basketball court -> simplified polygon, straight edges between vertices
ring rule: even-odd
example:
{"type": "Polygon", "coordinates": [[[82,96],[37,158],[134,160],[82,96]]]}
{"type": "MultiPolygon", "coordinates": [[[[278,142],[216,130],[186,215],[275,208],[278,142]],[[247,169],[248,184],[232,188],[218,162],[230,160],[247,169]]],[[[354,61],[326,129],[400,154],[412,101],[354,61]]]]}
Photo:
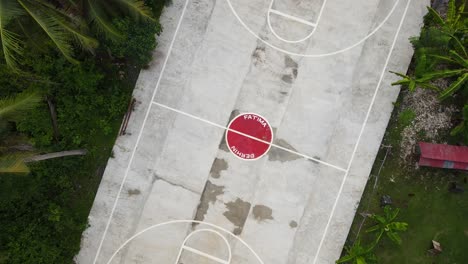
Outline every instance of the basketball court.
{"type": "Polygon", "coordinates": [[[338,259],[389,119],[399,90],[389,84],[397,79],[389,71],[406,72],[413,52],[407,38],[418,34],[429,1],[411,0],[303,0],[174,0],[160,19],[164,28],[150,68],[141,72],[134,94],[138,102],[127,129],[127,135],[119,137],[114,148],[114,156],[109,161],[89,217],[89,227],[83,235],[82,248],[76,259],[78,264],[133,263],[239,263],[310,264],[332,263],[338,259]]]}

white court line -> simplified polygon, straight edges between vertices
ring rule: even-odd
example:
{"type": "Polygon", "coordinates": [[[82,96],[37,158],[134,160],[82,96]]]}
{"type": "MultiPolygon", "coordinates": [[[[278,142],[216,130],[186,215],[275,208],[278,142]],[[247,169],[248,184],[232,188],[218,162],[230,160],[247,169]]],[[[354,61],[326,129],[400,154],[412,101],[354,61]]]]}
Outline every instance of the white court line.
{"type": "Polygon", "coordinates": [[[341,53],[345,52],[354,48],[363,43],[378,31],[387,21],[391,16],[395,10],[401,0],[396,0],[390,11],[380,24],[374,28],[374,30],[357,42],[349,46],[342,49],[331,52],[319,54],[303,54],[289,51],[278,47],[270,43],[266,40],[262,38],[256,33],[246,25],[246,24],[240,17],[235,10],[230,0],[226,0],[230,8],[234,15],[242,26],[252,35],[261,41],[266,45],[278,51],[294,56],[299,56],[313,58],[317,58],[331,56],[341,53]]]}
{"type": "Polygon", "coordinates": [[[127,177],[138,146],[142,136],[143,131],[151,109],[152,105],[151,103],[154,99],[157,91],[164,72],[169,58],[173,48],[174,43],[186,10],[190,0],[186,0],[185,4],[183,9],[179,20],[173,37],[171,42],[165,59],[162,67],[161,72],[155,87],[147,110],[139,133],[134,147],[128,164],[123,178],[119,188],[119,191],[115,200],[108,220],[103,234],[94,259],[93,264],[96,264],[98,258],[106,235],[108,231],[110,224],[123,188],[125,182],[127,177]]]}
{"type": "Polygon", "coordinates": [[[299,22],[303,24],[310,25],[308,26],[314,27],[318,25],[315,23],[310,22],[301,18],[300,18],[286,14],[282,12],[275,9],[270,9],[269,12],[276,14],[280,16],[282,16],[294,21],[299,22]]]}
{"type": "Polygon", "coordinates": [[[293,16],[284,13],[277,10],[273,9],[273,5],[275,0],[271,0],[267,15],[267,24],[271,32],[275,37],[284,42],[292,44],[302,42],[308,39],[314,34],[317,29],[318,23],[319,23],[324,9],[327,2],[327,0],[323,0],[323,2],[320,9],[317,20],[313,23],[303,19],[293,16]],[[271,24],[271,21],[270,14],[273,13],[290,19],[310,26],[313,27],[312,31],[306,36],[300,39],[294,40],[288,40],[280,36],[276,32],[273,28],[271,24]]]}
{"type": "Polygon", "coordinates": [[[183,246],[182,249],[189,251],[195,254],[200,255],[216,262],[225,264],[229,264],[231,262],[226,261],[211,255],[203,252],[194,248],[187,246],[183,246]]]}
{"type": "Polygon", "coordinates": [[[335,212],[338,201],[341,195],[352,164],[360,142],[366,126],[375,101],[386,71],[388,65],[390,60],[400,32],[404,21],[406,17],[411,1],[412,0],[408,0],[407,4],[398,27],[390,49],[389,53],[387,57],[373,96],[371,103],[369,107],[363,124],[361,128],[359,136],[354,148],[350,161],[346,170],[346,173],[343,179],[337,196],[334,203],[333,207],[323,234],[316,254],[314,258],[313,264],[316,264],[321,249],[329,228],[330,224],[335,212]]]}
{"type": "Polygon", "coordinates": [[[187,236],[186,237],[183,242],[178,254],[177,258],[174,264],[179,264],[180,259],[182,255],[183,250],[187,250],[193,253],[207,258],[222,264],[230,264],[230,263],[232,259],[232,250],[230,245],[228,241],[225,236],[224,236],[219,232],[215,230],[209,229],[200,229],[195,231],[194,231],[187,236]],[[188,246],[186,245],[188,240],[193,236],[198,233],[200,233],[203,232],[213,233],[222,239],[228,249],[228,260],[224,260],[212,255],[207,253],[188,246]]]}
{"type": "Polygon", "coordinates": [[[346,169],[340,167],[320,160],[298,152],[291,150],[275,144],[257,138],[239,131],[231,129],[225,126],[223,126],[213,122],[199,117],[185,112],[168,106],[157,102],[152,103],[156,105],[186,116],[200,121],[225,130],[229,131],[266,144],[271,145],[271,146],[285,151],[302,157],[313,161],[333,168],[346,173],[346,169]]]}

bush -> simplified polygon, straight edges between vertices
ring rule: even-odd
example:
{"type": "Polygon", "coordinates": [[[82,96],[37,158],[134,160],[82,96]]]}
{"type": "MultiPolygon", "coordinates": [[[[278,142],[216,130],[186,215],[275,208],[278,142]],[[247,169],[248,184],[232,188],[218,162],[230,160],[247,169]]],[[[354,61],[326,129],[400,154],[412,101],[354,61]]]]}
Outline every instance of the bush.
{"type": "Polygon", "coordinates": [[[122,18],[114,19],[113,23],[118,30],[126,37],[122,40],[118,40],[110,41],[107,45],[114,57],[121,58],[128,58],[139,66],[142,67],[146,66],[152,59],[152,52],[157,45],[155,35],[161,33],[161,28],[158,22],[148,21],[137,22],[126,17],[122,18]]]}

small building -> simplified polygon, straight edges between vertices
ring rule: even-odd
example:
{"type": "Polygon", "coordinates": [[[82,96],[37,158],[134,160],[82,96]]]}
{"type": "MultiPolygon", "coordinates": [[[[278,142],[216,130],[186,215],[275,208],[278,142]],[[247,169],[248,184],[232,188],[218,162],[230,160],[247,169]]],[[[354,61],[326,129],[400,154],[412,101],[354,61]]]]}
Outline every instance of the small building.
{"type": "Polygon", "coordinates": [[[420,156],[419,165],[424,166],[442,168],[451,169],[468,170],[468,147],[464,146],[457,146],[442,144],[436,144],[423,142],[419,142],[420,156]]]}

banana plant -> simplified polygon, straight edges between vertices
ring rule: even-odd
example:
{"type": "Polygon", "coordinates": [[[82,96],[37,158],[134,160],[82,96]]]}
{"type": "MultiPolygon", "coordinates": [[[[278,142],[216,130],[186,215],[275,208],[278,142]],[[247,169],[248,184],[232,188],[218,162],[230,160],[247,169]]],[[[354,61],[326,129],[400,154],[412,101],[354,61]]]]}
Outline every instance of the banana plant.
{"type": "Polygon", "coordinates": [[[341,263],[364,264],[372,264],[377,263],[377,258],[373,251],[374,250],[374,246],[368,246],[368,247],[361,245],[361,243],[359,239],[350,247],[345,247],[346,253],[346,255],[342,257],[338,260],[336,262],[337,264],[341,263]]]}
{"type": "Polygon", "coordinates": [[[400,235],[399,237],[399,232],[407,231],[408,224],[404,222],[396,222],[394,221],[398,215],[400,209],[393,209],[389,206],[384,206],[384,215],[380,215],[374,214],[369,217],[376,222],[376,224],[367,229],[365,233],[376,233],[375,244],[378,244],[384,234],[393,242],[399,246],[402,242],[400,235]]]}
{"type": "Polygon", "coordinates": [[[463,139],[465,143],[468,143],[468,105],[465,105],[462,110],[462,114],[463,120],[451,131],[451,135],[453,136],[462,135],[463,139]]]}
{"type": "Polygon", "coordinates": [[[418,87],[435,90],[439,92],[439,99],[442,100],[446,99],[453,95],[461,89],[465,90],[468,85],[468,54],[466,49],[466,45],[468,28],[468,20],[464,12],[465,4],[461,4],[457,8],[455,0],[449,0],[447,15],[445,19],[436,11],[432,8],[428,7],[429,12],[426,18],[427,27],[423,28],[419,37],[411,39],[415,52],[415,71],[413,76],[392,72],[403,79],[391,84],[393,85],[406,85],[411,92],[418,87]],[[454,80],[450,86],[443,90],[432,84],[433,80],[449,78],[454,80]]]}
{"type": "Polygon", "coordinates": [[[444,63],[450,69],[442,69],[424,73],[420,77],[416,77],[394,72],[393,73],[403,78],[396,82],[392,83],[392,85],[403,85],[408,86],[409,90],[412,91],[418,87],[435,90],[439,92],[439,99],[442,100],[447,99],[461,89],[466,89],[468,82],[468,56],[460,54],[454,50],[450,50],[447,56],[433,54],[429,55],[435,59],[440,63],[444,63]],[[432,81],[445,78],[454,78],[455,80],[447,88],[442,90],[431,83],[432,81]]]}
{"type": "Polygon", "coordinates": [[[452,35],[459,33],[466,33],[467,28],[465,23],[466,23],[463,19],[465,7],[465,3],[464,2],[457,7],[456,0],[450,0],[448,3],[447,14],[446,12],[445,20],[436,10],[429,6],[427,7],[428,11],[428,15],[425,17],[426,23],[430,25],[434,24],[441,28],[445,33],[452,35]]]}

